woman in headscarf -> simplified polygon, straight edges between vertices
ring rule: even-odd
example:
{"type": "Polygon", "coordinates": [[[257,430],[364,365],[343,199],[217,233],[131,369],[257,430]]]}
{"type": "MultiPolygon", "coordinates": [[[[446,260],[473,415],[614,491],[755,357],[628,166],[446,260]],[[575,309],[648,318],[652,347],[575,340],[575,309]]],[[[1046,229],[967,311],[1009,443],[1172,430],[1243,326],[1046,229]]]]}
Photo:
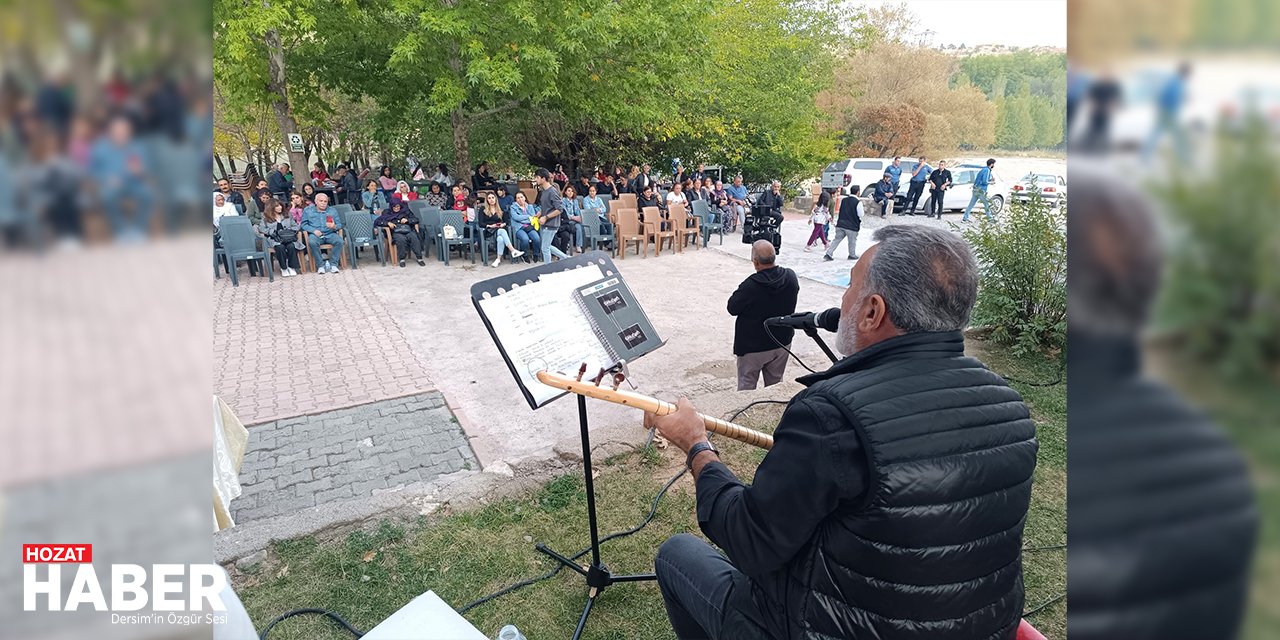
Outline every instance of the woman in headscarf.
{"type": "Polygon", "coordinates": [[[405,203],[418,199],[418,193],[410,189],[408,182],[403,180],[399,180],[396,186],[396,189],[391,198],[398,198],[405,203]]]}
{"type": "Polygon", "coordinates": [[[273,199],[270,207],[264,213],[263,221],[257,227],[258,234],[263,237],[268,250],[273,249],[280,266],[282,276],[287,277],[295,276],[300,267],[298,252],[302,250],[301,233],[300,225],[286,212],[283,203],[273,199]]]}
{"type": "Polygon", "coordinates": [[[240,215],[235,206],[228,201],[222,192],[215,192],[213,195],[213,225],[216,230],[220,225],[220,217],[232,215],[240,215]]]}
{"type": "Polygon", "coordinates": [[[449,203],[448,195],[443,191],[441,183],[432,181],[429,190],[424,199],[428,206],[436,207],[442,210],[446,208],[449,203]]]}
{"type": "Polygon", "coordinates": [[[387,209],[375,222],[375,226],[384,226],[392,230],[392,240],[396,248],[400,267],[405,267],[410,253],[417,256],[417,263],[421,266],[425,266],[421,239],[413,227],[419,224],[419,220],[405,202],[395,197],[387,209]]]}

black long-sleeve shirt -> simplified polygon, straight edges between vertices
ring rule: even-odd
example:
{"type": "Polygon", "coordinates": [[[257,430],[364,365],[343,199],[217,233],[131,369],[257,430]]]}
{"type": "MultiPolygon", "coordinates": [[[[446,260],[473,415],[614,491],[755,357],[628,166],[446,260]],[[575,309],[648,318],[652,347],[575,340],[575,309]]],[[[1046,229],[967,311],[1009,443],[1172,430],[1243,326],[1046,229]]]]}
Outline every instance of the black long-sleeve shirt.
{"type": "MultiPolygon", "coordinates": [[[[704,534],[727,553],[734,566],[750,577],[757,580],[784,567],[814,535],[821,522],[844,502],[855,503],[868,488],[867,469],[856,462],[864,459],[856,432],[847,427],[838,410],[820,397],[797,401],[787,408],[775,432],[775,444],[760,465],[751,486],[746,486],[723,464],[716,460],[704,466],[696,482],[698,523],[704,534]]],[[[761,586],[769,591],[769,580],[763,580],[761,586]]]]}

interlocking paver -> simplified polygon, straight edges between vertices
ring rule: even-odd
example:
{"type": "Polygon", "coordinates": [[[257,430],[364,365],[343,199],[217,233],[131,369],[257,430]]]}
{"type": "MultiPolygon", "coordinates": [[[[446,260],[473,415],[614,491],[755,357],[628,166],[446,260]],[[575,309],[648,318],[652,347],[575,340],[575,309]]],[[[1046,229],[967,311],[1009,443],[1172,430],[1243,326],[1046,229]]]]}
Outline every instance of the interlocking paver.
{"type": "Polygon", "coordinates": [[[219,320],[214,335],[214,389],[247,426],[409,395],[435,389],[419,360],[404,346],[408,342],[393,316],[373,291],[367,275],[372,266],[359,270],[347,269],[337,274],[307,274],[270,283],[246,277],[239,287],[232,287],[226,277],[214,285],[214,309],[219,320]]]}
{"type": "Polygon", "coordinates": [[[467,439],[437,391],[401,399],[391,399],[359,407],[329,411],[301,419],[293,418],[257,425],[252,430],[240,477],[244,493],[231,503],[233,517],[241,524],[335,501],[359,498],[463,469],[466,464],[477,470],[479,465],[467,439]],[[275,450],[262,450],[265,443],[273,443],[275,450]]]}

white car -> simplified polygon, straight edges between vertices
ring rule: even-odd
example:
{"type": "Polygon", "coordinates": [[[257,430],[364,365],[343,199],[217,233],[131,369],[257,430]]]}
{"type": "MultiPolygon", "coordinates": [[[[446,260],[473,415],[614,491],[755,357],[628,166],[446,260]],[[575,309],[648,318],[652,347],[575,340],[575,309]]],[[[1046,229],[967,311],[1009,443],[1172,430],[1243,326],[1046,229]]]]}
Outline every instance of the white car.
{"type": "MultiPolygon", "coordinates": [[[[821,188],[828,190],[839,188],[844,189],[852,185],[858,185],[863,196],[869,195],[874,189],[875,183],[881,180],[885,169],[892,164],[892,158],[850,158],[830,163],[822,173],[821,188]]],[[[900,164],[903,173],[902,184],[906,184],[906,179],[914,169],[916,162],[915,158],[902,157],[900,164]]]]}
{"type": "MultiPolygon", "coordinates": [[[[946,191],[943,202],[945,211],[963,211],[968,205],[972,195],[974,181],[978,173],[985,166],[970,164],[961,164],[949,169],[952,174],[952,184],[946,191]]],[[[994,181],[988,187],[987,193],[991,202],[993,215],[999,215],[1010,198],[1010,187],[1002,180],[997,172],[993,169],[992,174],[994,181]]],[[[901,183],[895,198],[895,212],[901,212],[910,186],[905,180],[901,183]]],[[[931,185],[927,184],[918,206],[918,212],[928,213],[931,209],[931,185]]],[[[980,200],[974,207],[974,211],[981,211],[984,206],[980,200]]],[[[907,164],[905,159],[902,164],[904,168],[904,176],[910,174],[905,168],[907,164]]]]}
{"type": "Polygon", "coordinates": [[[1011,187],[1010,192],[1013,199],[1021,201],[1030,200],[1033,186],[1039,188],[1043,199],[1052,206],[1059,206],[1067,199],[1067,184],[1065,176],[1050,174],[1029,173],[1011,187]]]}

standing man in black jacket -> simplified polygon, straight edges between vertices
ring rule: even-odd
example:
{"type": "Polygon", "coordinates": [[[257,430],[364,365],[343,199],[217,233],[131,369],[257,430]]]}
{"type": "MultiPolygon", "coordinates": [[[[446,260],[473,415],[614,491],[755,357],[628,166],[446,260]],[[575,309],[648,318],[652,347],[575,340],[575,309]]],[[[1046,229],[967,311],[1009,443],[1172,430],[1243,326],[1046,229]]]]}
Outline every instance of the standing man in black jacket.
{"type": "Polygon", "coordinates": [[[823,257],[824,261],[834,261],[833,255],[841,241],[847,238],[848,242],[847,250],[849,260],[855,260],[859,257],[856,252],[856,244],[861,222],[861,202],[858,196],[860,185],[849,185],[848,194],[841,199],[834,234],[823,257]]]}
{"type": "Polygon", "coordinates": [[[719,460],[700,419],[686,398],[670,416],[646,415],[646,421],[685,453],[696,483],[699,528],[727,557],[691,534],[676,535],[661,546],[655,562],[659,585],[677,638],[902,639],[965,640],[1014,637],[1024,605],[1021,565],[1022,532],[1029,505],[1038,444],[1028,408],[1004,379],[964,353],[963,332],[976,298],[978,269],[969,245],[952,233],[922,225],[892,225],[877,230],[876,243],[853,266],[841,307],[837,346],[846,357],[826,371],[798,379],[809,388],[792,398],[774,434],[775,442],[747,487],[719,460]]]}
{"type": "Polygon", "coordinates": [[[756,389],[762,373],[766,387],[780,382],[785,372],[788,354],[779,344],[789,347],[795,331],[789,328],[770,328],[776,341],[770,338],[763,325],[765,319],[795,313],[799,289],[798,279],[794,271],[776,265],[776,253],[773,244],[767,240],[757,240],[752,245],[752,263],[756,272],[747,278],[729,298],[727,308],[729,314],[736,317],[733,351],[737,358],[738,390],[756,389]]]}
{"type": "Polygon", "coordinates": [[[946,191],[952,184],[952,174],[946,167],[946,160],[939,160],[939,167],[930,174],[928,179],[931,184],[931,194],[929,211],[927,215],[933,216],[940,220],[943,210],[944,199],[946,191]]]}

